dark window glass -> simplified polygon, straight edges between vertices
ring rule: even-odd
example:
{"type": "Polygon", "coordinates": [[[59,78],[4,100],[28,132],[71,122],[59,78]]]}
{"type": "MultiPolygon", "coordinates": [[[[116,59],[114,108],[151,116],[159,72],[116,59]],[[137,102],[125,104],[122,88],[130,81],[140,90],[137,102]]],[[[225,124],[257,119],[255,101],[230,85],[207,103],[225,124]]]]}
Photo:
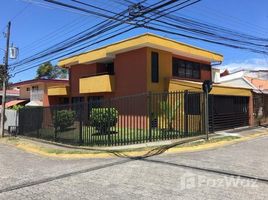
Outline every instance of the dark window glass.
{"type": "Polygon", "coordinates": [[[193,66],[191,62],[187,62],[186,64],[185,73],[185,77],[188,78],[192,78],[193,66]]]}
{"type": "Polygon", "coordinates": [[[89,96],[88,99],[89,106],[89,110],[90,112],[91,108],[96,108],[101,107],[102,103],[102,100],[105,98],[102,96],[89,96]]]}
{"type": "Polygon", "coordinates": [[[114,75],[114,63],[113,62],[111,63],[107,63],[106,66],[107,71],[109,75],[114,75]]]}
{"type": "Polygon", "coordinates": [[[180,76],[185,76],[185,67],[186,67],[184,62],[183,61],[179,61],[177,65],[178,69],[177,69],[179,77],[180,76]]]}
{"type": "Polygon", "coordinates": [[[84,101],[84,97],[72,97],[71,102],[72,100],[72,104],[75,104],[80,103],[84,101]]]}
{"type": "Polygon", "coordinates": [[[159,58],[158,53],[154,52],[152,52],[151,57],[151,78],[152,82],[157,83],[159,80],[159,58]]]}
{"type": "MultiPolygon", "coordinates": [[[[173,58],[173,64],[172,68],[173,76],[181,77],[182,78],[199,79],[200,79],[200,63],[191,62],[189,61],[181,60],[177,58],[173,58]]],[[[209,64],[208,67],[210,67],[209,64]]]]}
{"type": "Polygon", "coordinates": [[[199,79],[200,77],[200,65],[198,63],[194,63],[193,67],[192,76],[194,79],[199,79]]]}
{"type": "Polygon", "coordinates": [[[60,97],[59,100],[59,104],[64,105],[70,104],[69,103],[69,98],[67,97],[60,97]]]}

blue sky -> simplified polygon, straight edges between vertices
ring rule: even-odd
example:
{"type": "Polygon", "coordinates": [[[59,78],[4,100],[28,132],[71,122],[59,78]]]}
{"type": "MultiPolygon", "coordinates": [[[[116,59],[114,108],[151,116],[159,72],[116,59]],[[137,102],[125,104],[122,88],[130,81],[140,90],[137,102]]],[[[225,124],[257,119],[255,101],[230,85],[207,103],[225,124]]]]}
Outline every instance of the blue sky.
{"type": "MultiPolygon", "coordinates": [[[[20,55],[19,60],[25,57],[29,56],[50,46],[86,28],[102,19],[95,16],[83,15],[57,8],[33,3],[25,0],[1,0],[1,4],[0,11],[1,15],[0,22],[0,31],[3,32],[8,20],[12,20],[12,25],[11,42],[16,46],[20,48],[20,55]]],[[[253,1],[245,0],[204,0],[192,6],[179,11],[175,14],[192,18],[204,22],[211,23],[256,36],[268,38],[268,0],[257,0],[253,1]]],[[[154,32],[154,33],[193,45],[223,54],[224,56],[224,61],[221,68],[241,68],[245,67],[252,68],[268,68],[268,55],[263,55],[251,53],[247,51],[233,49],[221,46],[174,36],[166,34],[154,32]]],[[[93,2],[103,7],[104,6],[116,12],[125,8],[108,0],[94,0],[93,2]]],[[[31,70],[18,74],[12,78],[12,82],[34,78],[36,69],[31,70]]],[[[139,29],[120,36],[99,45],[100,46],[148,31],[143,29],[139,29]]],[[[2,50],[5,46],[5,39],[1,33],[0,38],[0,47],[2,50]]],[[[3,57],[3,51],[0,49],[0,57],[3,57]]],[[[96,49],[97,46],[91,47],[96,49]]]]}

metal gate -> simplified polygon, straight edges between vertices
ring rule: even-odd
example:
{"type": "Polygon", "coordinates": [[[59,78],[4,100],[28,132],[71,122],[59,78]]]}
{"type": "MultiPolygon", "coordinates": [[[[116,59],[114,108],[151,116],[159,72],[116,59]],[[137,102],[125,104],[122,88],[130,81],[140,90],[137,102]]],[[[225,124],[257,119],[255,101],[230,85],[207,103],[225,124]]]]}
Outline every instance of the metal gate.
{"type": "Polygon", "coordinates": [[[230,129],[249,125],[249,97],[231,96],[213,95],[209,95],[209,128],[211,132],[222,130],[230,129]]]}

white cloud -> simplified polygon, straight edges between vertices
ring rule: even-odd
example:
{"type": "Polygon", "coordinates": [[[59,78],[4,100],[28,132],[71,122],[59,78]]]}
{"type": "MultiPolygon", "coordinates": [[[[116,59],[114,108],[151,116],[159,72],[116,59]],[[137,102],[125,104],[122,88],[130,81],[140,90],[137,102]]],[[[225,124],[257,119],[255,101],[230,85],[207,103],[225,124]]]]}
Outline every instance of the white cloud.
{"type": "Polygon", "coordinates": [[[244,69],[253,70],[268,70],[268,57],[267,59],[253,58],[254,59],[250,59],[239,62],[235,62],[218,66],[217,68],[220,68],[222,70],[228,69],[230,71],[235,71],[244,69]]]}

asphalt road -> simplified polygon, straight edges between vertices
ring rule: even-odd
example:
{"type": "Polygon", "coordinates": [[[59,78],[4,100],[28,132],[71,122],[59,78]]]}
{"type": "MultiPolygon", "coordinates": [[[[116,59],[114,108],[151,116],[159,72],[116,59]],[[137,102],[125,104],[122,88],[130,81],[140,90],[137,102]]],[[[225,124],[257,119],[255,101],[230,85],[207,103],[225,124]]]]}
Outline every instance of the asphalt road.
{"type": "Polygon", "coordinates": [[[58,160],[45,158],[26,153],[13,147],[0,144],[0,199],[6,200],[11,199],[84,199],[218,199],[268,199],[268,136],[241,143],[212,150],[191,153],[177,154],[165,154],[144,159],[115,158],[111,159],[58,160]]]}

